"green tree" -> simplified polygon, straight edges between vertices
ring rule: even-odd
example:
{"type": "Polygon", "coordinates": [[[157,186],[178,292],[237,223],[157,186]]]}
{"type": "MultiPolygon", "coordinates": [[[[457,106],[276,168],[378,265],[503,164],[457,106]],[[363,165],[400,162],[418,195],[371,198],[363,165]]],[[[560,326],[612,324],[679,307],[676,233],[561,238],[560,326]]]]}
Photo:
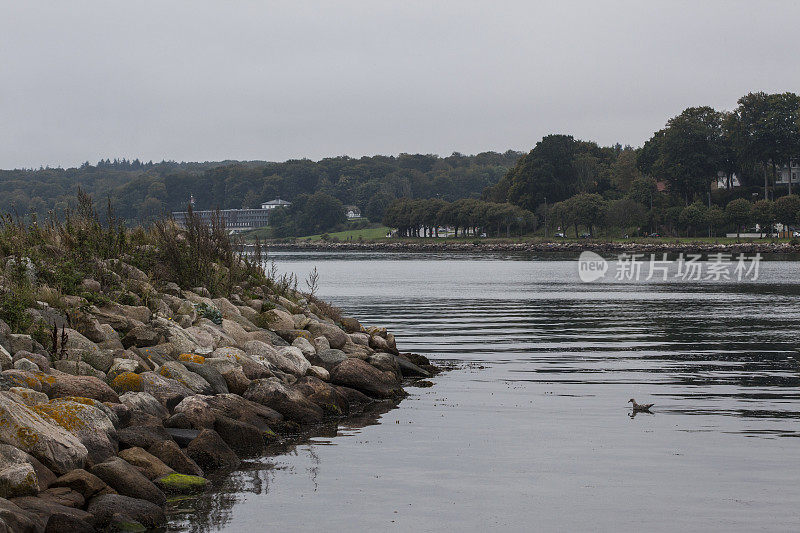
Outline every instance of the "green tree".
{"type": "Polygon", "coordinates": [[[783,224],[784,228],[788,231],[788,227],[796,223],[800,214],[800,196],[794,194],[790,194],[779,198],[774,202],[775,216],[776,220],[783,224]]]}
{"type": "Polygon", "coordinates": [[[598,194],[581,193],[572,197],[565,202],[567,210],[574,226],[576,237],[578,237],[578,225],[581,224],[588,228],[590,234],[594,236],[594,228],[602,223],[605,217],[607,205],[606,201],[598,194]]]}
{"type": "Polygon", "coordinates": [[[708,223],[712,229],[712,233],[715,235],[723,228],[727,221],[727,218],[724,210],[718,206],[714,205],[708,209],[706,215],[708,223]]]}
{"type": "Polygon", "coordinates": [[[708,222],[707,215],[707,208],[699,202],[694,202],[682,210],[679,219],[680,223],[692,236],[696,237],[698,230],[706,226],[708,222]]]}
{"type": "Polygon", "coordinates": [[[775,224],[775,214],[774,203],[771,201],[762,199],[755,203],[752,208],[752,219],[760,226],[760,231],[768,236],[772,233],[774,222],[775,224]]]}
{"type": "Polygon", "coordinates": [[[687,109],[669,121],[664,132],[659,161],[659,167],[669,182],[671,190],[688,204],[694,195],[709,190],[711,182],[715,179],[721,164],[722,148],[722,115],[710,107],[697,107],[687,109]]]}
{"type": "Polygon", "coordinates": [[[752,204],[745,199],[740,198],[733,200],[727,204],[725,211],[729,221],[736,226],[737,232],[737,243],[740,239],[741,228],[751,222],[752,218],[752,204]]]}

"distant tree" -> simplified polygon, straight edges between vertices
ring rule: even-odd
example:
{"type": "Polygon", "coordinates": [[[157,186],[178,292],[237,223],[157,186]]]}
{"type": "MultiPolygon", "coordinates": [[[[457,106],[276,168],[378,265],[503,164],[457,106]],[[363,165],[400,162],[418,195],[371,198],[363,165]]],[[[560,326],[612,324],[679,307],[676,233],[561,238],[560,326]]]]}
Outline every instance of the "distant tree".
{"type": "Polygon", "coordinates": [[[736,115],[740,131],[738,137],[738,149],[743,160],[760,163],[764,170],[765,199],[768,197],[769,184],[767,178],[766,166],[771,163],[774,182],[778,165],[788,163],[790,158],[797,155],[800,150],[800,97],[793,93],[771,94],[760,92],[746,95],[739,99],[736,115]]]}
{"type": "Polygon", "coordinates": [[[605,200],[599,194],[592,194],[582,193],[572,197],[565,202],[568,215],[571,219],[574,226],[576,237],[578,237],[578,225],[581,224],[588,228],[590,234],[594,236],[594,228],[602,224],[605,217],[607,205],[605,200]]]}
{"type": "Polygon", "coordinates": [[[707,210],[706,217],[709,225],[712,229],[714,235],[726,224],[727,218],[724,210],[718,206],[715,205],[707,210]]]}
{"type": "Polygon", "coordinates": [[[699,229],[707,225],[708,221],[707,216],[707,208],[699,202],[694,202],[682,210],[679,219],[681,225],[685,227],[687,231],[687,234],[696,237],[699,229]]]}
{"type": "Polygon", "coordinates": [[[800,196],[793,194],[779,197],[774,203],[775,215],[776,220],[782,224],[786,228],[796,223],[800,214],[800,196]]]}
{"type": "Polygon", "coordinates": [[[630,147],[625,147],[619,154],[616,160],[611,166],[611,179],[612,183],[616,188],[624,193],[629,191],[634,181],[640,177],[641,173],[636,165],[637,159],[637,151],[630,147]]]}
{"type": "Polygon", "coordinates": [[[620,228],[627,231],[633,227],[637,230],[647,222],[647,209],[640,203],[628,197],[608,202],[606,221],[607,226],[620,228]]]}
{"type": "Polygon", "coordinates": [[[736,226],[737,232],[737,242],[740,238],[741,228],[751,222],[752,218],[752,204],[745,199],[740,199],[733,200],[727,204],[725,211],[729,221],[736,226]]]}
{"type": "Polygon", "coordinates": [[[774,203],[771,201],[762,199],[755,203],[752,208],[752,219],[760,226],[760,231],[768,236],[772,233],[773,226],[775,222],[775,214],[774,203]]]}
{"type": "Polygon", "coordinates": [[[378,221],[382,220],[385,211],[392,202],[395,199],[387,193],[383,192],[377,192],[366,202],[365,214],[368,219],[372,221],[378,221]]]}
{"type": "Polygon", "coordinates": [[[687,108],[679,115],[668,121],[660,147],[659,168],[670,183],[670,189],[688,205],[694,195],[709,190],[711,182],[716,177],[721,165],[722,149],[722,115],[710,107],[687,108]]]}

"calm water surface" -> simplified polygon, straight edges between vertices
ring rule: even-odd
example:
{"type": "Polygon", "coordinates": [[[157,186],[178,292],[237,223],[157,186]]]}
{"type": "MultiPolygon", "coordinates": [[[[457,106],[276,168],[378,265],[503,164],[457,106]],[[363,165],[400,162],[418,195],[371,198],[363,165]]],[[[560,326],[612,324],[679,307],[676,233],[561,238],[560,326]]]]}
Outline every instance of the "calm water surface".
{"type": "Polygon", "coordinates": [[[278,269],[305,277],[314,265],[320,272],[321,294],[366,324],[385,325],[397,335],[400,349],[455,363],[455,369],[434,378],[434,388],[408,388],[412,395],[391,411],[370,413],[277,457],[249,461],[245,470],[218,481],[215,492],[185,506],[174,517],[175,527],[195,531],[327,530],[332,531],[479,531],[490,529],[517,531],[800,531],[800,368],[795,349],[800,343],[800,261],[763,262],[757,283],[579,283],[576,261],[511,256],[297,253],[273,253],[278,269]],[[630,417],[627,399],[656,403],[653,413],[630,417]]]}

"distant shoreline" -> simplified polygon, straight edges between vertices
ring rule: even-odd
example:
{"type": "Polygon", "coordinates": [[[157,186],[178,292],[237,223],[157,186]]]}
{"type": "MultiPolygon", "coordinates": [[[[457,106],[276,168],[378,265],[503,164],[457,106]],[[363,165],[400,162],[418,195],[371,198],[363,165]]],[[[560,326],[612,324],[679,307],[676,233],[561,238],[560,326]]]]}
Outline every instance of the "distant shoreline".
{"type": "Polygon", "coordinates": [[[653,243],[619,242],[597,242],[593,241],[579,242],[450,242],[439,240],[420,240],[419,242],[409,241],[387,241],[343,242],[307,241],[266,243],[270,250],[347,251],[427,252],[490,252],[579,253],[585,251],[600,253],[732,253],[800,254],[800,245],[783,242],[779,243],[769,242],[718,243],[696,242],[657,242],[653,243]]]}

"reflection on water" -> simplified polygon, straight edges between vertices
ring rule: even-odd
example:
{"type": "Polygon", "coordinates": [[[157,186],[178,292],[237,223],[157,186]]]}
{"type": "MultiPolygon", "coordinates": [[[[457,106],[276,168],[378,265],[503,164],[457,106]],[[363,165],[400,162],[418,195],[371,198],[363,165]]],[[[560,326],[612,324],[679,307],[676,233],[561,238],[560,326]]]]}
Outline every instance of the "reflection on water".
{"type": "Polygon", "coordinates": [[[184,528],[197,531],[264,529],[265,525],[290,530],[481,530],[497,528],[512,530],[791,530],[800,522],[800,441],[800,410],[800,368],[796,349],[800,344],[800,261],[762,262],[761,278],[755,283],[579,283],[575,261],[466,255],[276,253],[278,268],[304,276],[316,265],[321,275],[321,294],[368,324],[387,325],[397,336],[401,349],[457,362],[457,368],[434,379],[436,387],[416,390],[396,408],[282,451],[283,455],[249,463],[246,470],[220,482],[216,492],[193,503],[199,512],[176,521],[184,528]],[[628,398],[655,404],[651,413],[631,413],[628,398]]]}

